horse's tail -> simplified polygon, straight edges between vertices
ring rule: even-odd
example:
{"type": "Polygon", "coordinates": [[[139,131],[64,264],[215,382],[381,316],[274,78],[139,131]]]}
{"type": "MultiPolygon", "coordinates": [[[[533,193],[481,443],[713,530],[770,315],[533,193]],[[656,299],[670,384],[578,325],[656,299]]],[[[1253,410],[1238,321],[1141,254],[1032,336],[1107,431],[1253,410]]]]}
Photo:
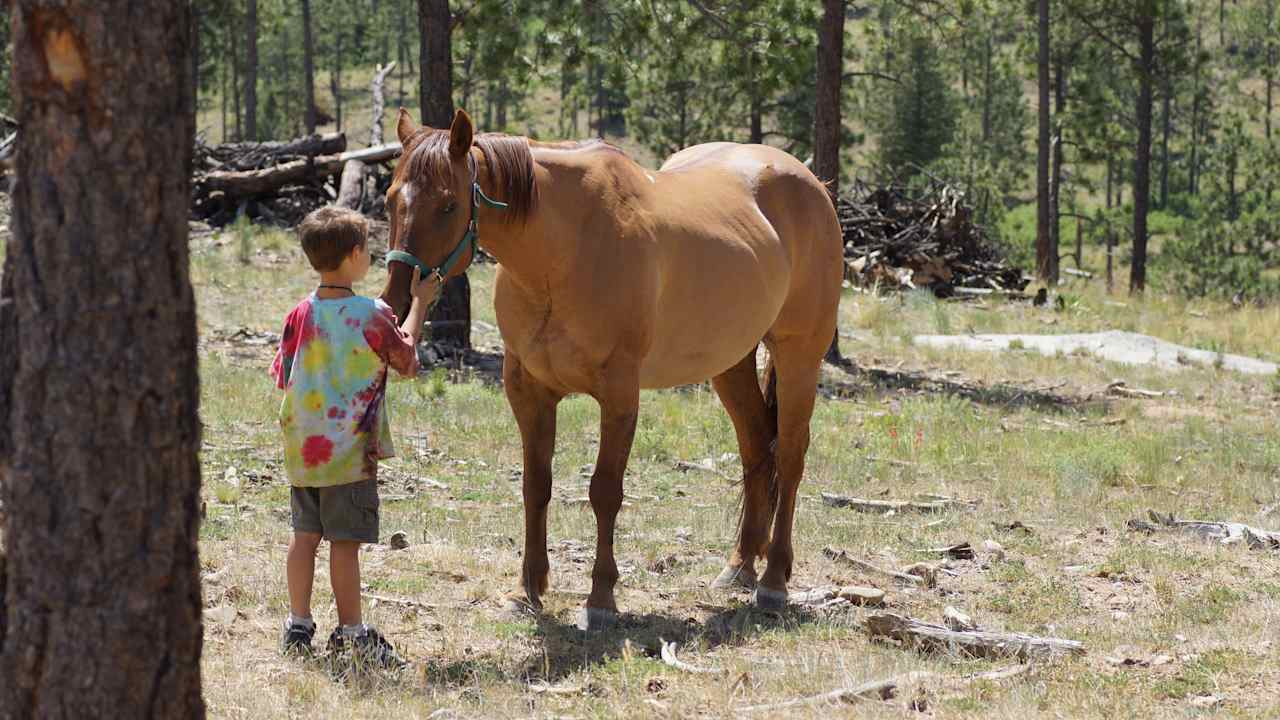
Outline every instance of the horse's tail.
{"type": "Polygon", "coordinates": [[[776,454],[778,438],[778,410],[777,387],[777,373],[772,352],[770,352],[767,359],[762,380],[762,391],[767,415],[770,438],[767,461],[772,465],[768,483],[770,517],[772,517],[777,508],[779,497],[778,471],[776,461],[776,454]]]}
{"type": "MultiPolygon", "coordinates": [[[[760,389],[765,406],[768,432],[770,437],[767,452],[757,464],[750,468],[744,467],[743,481],[740,488],[739,505],[739,518],[736,533],[740,535],[745,518],[746,506],[745,498],[747,478],[767,468],[769,473],[767,486],[769,521],[770,525],[779,501],[780,491],[776,461],[778,413],[777,390],[777,374],[772,353],[768,353],[764,371],[761,377],[760,389]]],[[[767,542],[757,549],[758,557],[764,558],[767,549],[767,542]]]]}

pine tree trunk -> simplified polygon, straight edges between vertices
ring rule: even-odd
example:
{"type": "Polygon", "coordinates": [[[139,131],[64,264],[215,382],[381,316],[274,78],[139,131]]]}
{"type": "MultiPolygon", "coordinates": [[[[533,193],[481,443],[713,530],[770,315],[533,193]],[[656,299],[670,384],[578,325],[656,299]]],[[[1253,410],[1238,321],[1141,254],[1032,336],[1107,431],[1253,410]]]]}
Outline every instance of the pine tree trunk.
{"type": "Polygon", "coordinates": [[[200,470],[195,306],[188,274],[187,223],[194,118],[188,3],[169,0],[19,0],[13,4],[16,107],[22,130],[13,195],[13,227],[0,296],[0,417],[0,491],[7,514],[0,645],[0,717],[9,718],[64,717],[203,718],[200,671],[202,624],[197,540],[200,470]]]}
{"type": "Polygon", "coordinates": [[[447,128],[451,125],[454,112],[452,92],[451,16],[447,0],[418,0],[419,27],[421,34],[420,63],[420,97],[423,123],[433,128],[447,128]]]}
{"type": "MultiPolygon", "coordinates": [[[[420,70],[420,90],[423,123],[434,128],[450,128],[454,114],[452,78],[451,16],[447,0],[418,0],[419,26],[421,33],[420,70]]],[[[470,286],[467,277],[463,274],[450,279],[442,290],[440,300],[429,315],[431,340],[435,342],[448,342],[464,348],[470,347],[470,286]]]]}
{"type": "Polygon", "coordinates": [[[1050,167],[1050,58],[1049,13],[1048,0],[1038,0],[1038,79],[1039,117],[1037,151],[1037,238],[1036,242],[1037,276],[1044,282],[1050,282],[1051,274],[1050,255],[1055,254],[1051,246],[1050,167]]]}
{"type": "Polygon", "coordinates": [[[232,73],[231,90],[233,105],[234,127],[234,141],[238,142],[243,139],[242,130],[241,95],[241,60],[239,55],[238,40],[239,33],[233,28],[227,31],[231,39],[231,69],[232,73]]]}
{"type": "Polygon", "coordinates": [[[1139,92],[1135,112],[1138,129],[1138,138],[1135,156],[1133,198],[1134,206],[1133,229],[1133,253],[1130,277],[1130,293],[1142,293],[1145,289],[1145,274],[1147,254],[1147,220],[1150,197],[1150,171],[1151,161],[1154,53],[1154,20],[1149,14],[1139,18],[1138,27],[1140,56],[1139,63],[1139,92]]]}
{"type": "Polygon", "coordinates": [[[342,33],[335,33],[333,64],[331,71],[331,92],[334,100],[336,131],[341,132],[343,128],[342,89],[341,81],[342,59],[342,33]]]}
{"type": "Polygon", "coordinates": [[[314,69],[314,51],[311,22],[311,5],[310,0],[302,0],[301,4],[302,14],[304,61],[304,99],[305,105],[304,114],[306,135],[314,134],[317,124],[316,119],[314,69]]]}
{"type": "Polygon", "coordinates": [[[823,14],[819,30],[817,65],[814,148],[814,174],[826,184],[833,196],[839,192],[840,167],[841,105],[840,101],[843,66],[844,0],[823,0],[823,14]]]}
{"type": "Polygon", "coordinates": [[[1172,88],[1167,79],[1164,85],[1164,96],[1162,100],[1162,127],[1159,208],[1163,210],[1167,208],[1169,196],[1169,177],[1170,171],[1169,140],[1172,128],[1172,109],[1171,104],[1172,88]]]}
{"type": "Polygon", "coordinates": [[[255,141],[259,140],[257,132],[257,92],[258,52],[258,29],[257,0],[246,0],[247,53],[244,77],[244,96],[245,100],[244,135],[241,140],[255,141]]]}
{"type": "MultiPolygon", "coordinates": [[[[826,184],[833,200],[839,193],[841,122],[841,86],[843,70],[844,10],[844,0],[823,0],[823,14],[820,25],[817,58],[817,80],[814,147],[814,174],[826,184]]],[[[837,362],[841,360],[838,329],[832,339],[827,354],[827,361],[837,362]]]]}

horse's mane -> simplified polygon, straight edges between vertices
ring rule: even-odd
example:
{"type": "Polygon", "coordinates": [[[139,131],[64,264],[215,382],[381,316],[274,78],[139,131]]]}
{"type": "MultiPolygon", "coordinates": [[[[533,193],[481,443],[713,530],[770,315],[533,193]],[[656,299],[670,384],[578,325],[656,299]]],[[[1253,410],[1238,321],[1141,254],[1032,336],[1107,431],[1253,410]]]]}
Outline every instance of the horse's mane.
{"type": "MultiPolygon", "coordinates": [[[[485,172],[495,199],[509,204],[509,211],[501,215],[511,221],[521,221],[527,218],[536,204],[538,191],[535,180],[534,165],[528,138],[498,133],[485,133],[474,136],[474,145],[479,148],[485,159],[485,172]]],[[[413,180],[430,184],[451,183],[453,179],[449,153],[450,134],[447,130],[423,129],[411,140],[406,161],[406,174],[413,180]]]]}

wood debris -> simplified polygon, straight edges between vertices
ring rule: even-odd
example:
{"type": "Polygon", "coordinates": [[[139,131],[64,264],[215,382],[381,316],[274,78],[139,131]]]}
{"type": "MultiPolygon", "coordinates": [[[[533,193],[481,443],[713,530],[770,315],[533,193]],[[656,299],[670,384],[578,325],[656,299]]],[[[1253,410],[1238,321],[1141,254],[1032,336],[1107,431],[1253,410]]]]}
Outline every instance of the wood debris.
{"type": "Polygon", "coordinates": [[[704,668],[692,665],[679,659],[676,655],[678,647],[677,643],[669,642],[662,638],[659,638],[661,659],[668,665],[681,671],[698,674],[709,674],[721,672],[719,669],[704,668]]]}
{"type": "Polygon", "coordinates": [[[1139,519],[1130,520],[1127,524],[1132,531],[1153,532],[1160,530],[1175,530],[1197,535],[1206,539],[1216,540],[1225,545],[1244,543],[1252,549],[1262,549],[1273,550],[1280,549],[1280,532],[1270,531],[1235,522],[1177,520],[1172,514],[1161,514],[1154,510],[1148,510],[1149,522],[1139,519]]]}
{"type": "Polygon", "coordinates": [[[866,499],[823,492],[822,499],[824,504],[834,507],[846,507],[857,511],[883,514],[908,512],[933,513],[956,509],[971,509],[977,506],[977,502],[965,501],[948,498],[941,498],[924,501],[894,501],[866,499]]]}
{"type": "Polygon", "coordinates": [[[845,245],[846,279],[856,286],[886,290],[929,288],[938,296],[1004,294],[1020,298],[1029,281],[1020,269],[1009,266],[984,229],[973,221],[973,211],[959,189],[935,179],[922,191],[915,194],[896,186],[875,188],[857,181],[851,191],[837,200],[837,211],[845,245]]]}
{"type": "Polygon", "coordinates": [[[1112,382],[1108,385],[1106,390],[1107,394],[1122,397],[1137,399],[1152,399],[1164,397],[1168,394],[1160,391],[1155,391],[1139,388],[1134,388],[1128,387],[1124,381],[1118,380],[1112,382]]]}
{"type": "Polygon", "coordinates": [[[984,631],[957,631],[948,627],[890,613],[869,616],[865,621],[871,637],[888,637],[910,646],[930,650],[951,651],[978,657],[1012,657],[1024,659],[1057,653],[1085,654],[1084,645],[1078,641],[1039,637],[1015,633],[1004,633],[984,631]]]}
{"type": "Polygon", "coordinates": [[[911,587],[930,587],[925,578],[918,575],[884,569],[867,562],[851,556],[847,551],[826,547],[823,551],[824,555],[834,561],[843,563],[869,574],[890,578],[904,585],[911,587]]]}
{"type": "Polygon", "coordinates": [[[775,712],[799,707],[843,703],[851,703],[861,700],[871,700],[890,701],[898,695],[900,689],[927,681],[937,682],[944,686],[961,687],[979,681],[993,681],[1011,678],[1026,672],[1031,666],[1022,664],[986,672],[955,678],[948,678],[939,674],[925,671],[915,671],[886,679],[867,682],[857,686],[839,689],[813,696],[777,703],[747,706],[738,708],[740,713],[765,712],[775,712]]]}

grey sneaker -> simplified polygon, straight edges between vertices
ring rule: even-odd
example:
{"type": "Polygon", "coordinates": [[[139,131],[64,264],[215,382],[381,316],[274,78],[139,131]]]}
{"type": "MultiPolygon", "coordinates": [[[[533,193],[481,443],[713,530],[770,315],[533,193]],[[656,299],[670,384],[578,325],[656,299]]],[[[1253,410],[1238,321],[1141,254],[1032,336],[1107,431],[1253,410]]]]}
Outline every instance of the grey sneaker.
{"type": "Polygon", "coordinates": [[[290,654],[309,655],[313,653],[312,641],[315,633],[315,626],[293,623],[286,619],[283,632],[282,643],[282,654],[290,654]]]}
{"type": "Polygon", "coordinates": [[[398,669],[407,666],[408,662],[396,652],[393,646],[375,628],[365,625],[362,633],[352,638],[347,637],[340,628],[335,628],[328,641],[328,651],[333,660],[348,653],[356,663],[390,669],[398,669]]]}

